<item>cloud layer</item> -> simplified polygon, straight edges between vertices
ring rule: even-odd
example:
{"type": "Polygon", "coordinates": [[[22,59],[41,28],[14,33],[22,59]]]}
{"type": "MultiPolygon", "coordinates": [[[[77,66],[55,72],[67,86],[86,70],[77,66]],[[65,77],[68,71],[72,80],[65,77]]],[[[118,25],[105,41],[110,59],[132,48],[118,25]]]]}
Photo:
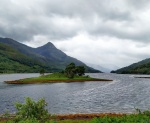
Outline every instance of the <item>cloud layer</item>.
{"type": "Polygon", "coordinates": [[[150,24],[149,26],[150,19],[149,15],[150,11],[150,0],[114,0],[116,1],[110,0],[68,0],[34,0],[30,1],[24,0],[2,0],[0,6],[0,37],[9,37],[24,43],[28,45],[36,47],[48,42],[49,41],[53,42],[56,46],[71,56],[75,57],[87,63],[92,63],[101,65],[106,64],[113,64],[122,67],[138,61],[148,57],[150,57],[150,53],[147,51],[150,47],[150,42],[149,44],[150,36],[149,34],[150,30],[150,24]]]}

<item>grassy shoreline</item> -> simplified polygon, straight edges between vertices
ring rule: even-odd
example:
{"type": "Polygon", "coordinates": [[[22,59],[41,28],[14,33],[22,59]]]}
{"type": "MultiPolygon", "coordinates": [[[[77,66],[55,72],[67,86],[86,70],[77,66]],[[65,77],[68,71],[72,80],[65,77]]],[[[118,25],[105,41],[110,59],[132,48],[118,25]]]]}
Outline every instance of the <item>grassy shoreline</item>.
{"type": "MultiPolygon", "coordinates": [[[[76,121],[83,120],[88,120],[88,121],[94,118],[110,117],[120,117],[128,115],[132,115],[131,114],[119,113],[91,113],[89,114],[50,114],[52,115],[48,118],[51,120],[61,121],[64,120],[62,121],[67,120],[71,120],[73,121],[78,120],[76,121]]],[[[0,123],[1,123],[1,121],[5,121],[12,120],[17,116],[14,114],[8,114],[10,115],[6,117],[4,116],[6,115],[2,114],[0,115],[0,123]]]]}
{"type": "MultiPolygon", "coordinates": [[[[48,123],[138,123],[136,122],[140,123],[144,123],[150,121],[150,117],[144,114],[125,114],[117,113],[119,114],[115,113],[101,113],[97,114],[93,113],[95,114],[66,114],[62,115],[64,114],[59,115],[55,114],[56,115],[51,115],[49,118],[49,122],[45,122],[48,123]]],[[[15,117],[15,115],[10,115],[10,117],[0,117],[0,123],[5,123],[9,122],[10,123],[14,123],[13,120],[15,117]]],[[[24,123],[26,122],[22,122],[20,123],[24,123]]],[[[36,122],[31,122],[34,123],[36,122]]]]}
{"type": "Polygon", "coordinates": [[[77,76],[77,74],[74,78],[70,79],[63,74],[61,73],[52,73],[54,74],[50,74],[38,77],[30,78],[23,79],[10,81],[5,81],[5,83],[10,84],[31,84],[46,83],[61,83],[65,82],[63,83],[76,82],[99,82],[97,81],[109,82],[113,80],[104,79],[94,78],[92,78],[88,76],[77,76]]]}

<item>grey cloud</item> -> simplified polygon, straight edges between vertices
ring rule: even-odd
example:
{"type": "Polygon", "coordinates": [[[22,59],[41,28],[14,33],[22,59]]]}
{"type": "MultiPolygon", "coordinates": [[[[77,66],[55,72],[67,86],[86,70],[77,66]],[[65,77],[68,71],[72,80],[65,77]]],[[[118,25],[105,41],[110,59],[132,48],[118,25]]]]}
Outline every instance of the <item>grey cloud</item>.
{"type": "Polygon", "coordinates": [[[127,0],[129,5],[130,5],[136,9],[140,9],[145,8],[149,5],[150,1],[148,0],[127,0]]]}
{"type": "Polygon", "coordinates": [[[112,24],[112,27],[106,26],[100,26],[102,25],[98,26],[99,27],[95,28],[95,30],[90,30],[89,33],[90,34],[98,36],[105,36],[116,37],[122,39],[132,40],[134,43],[134,41],[141,42],[150,43],[149,40],[150,42],[150,38],[149,31],[143,32],[139,31],[141,32],[136,32],[136,28],[134,33],[133,31],[132,33],[127,31],[124,29],[123,28],[123,27],[119,29],[115,28],[112,24]]]}
{"type": "MultiPolygon", "coordinates": [[[[53,17],[54,16],[41,15],[39,15],[43,13],[38,13],[39,11],[38,6],[36,6],[33,8],[28,8],[30,9],[24,8],[21,7],[23,6],[16,5],[9,0],[7,0],[3,2],[2,3],[0,6],[0,36],[5,37],[10,37],[20,41],[31,40],[34,36],[39,35],[44,35],[52,39],[57,39],[69,37],[76,35],[76,31],[73,30],[73,32],[66,32],[64,26],[64,29],[59,30],[57,29],[57,25],[54,25],[51,20],[53,17]]],[[[42,9],[44,9],[43,7],[42,9]]]]}
{"type": "MultiPolygon", "coordinates": [[[[84,0],[80,1],[80,0],[73,1],[63,0],[64,1],[57,0],[53,1],[55,2],[49,1],[48,1],[42,4],[44,5],[46,9],[45,8],[45,13],[49,15],[49,16],[53,14],[60,15],[68,16],[71,17],[75,17],[77,16],[82,18],[82,19],[86,18],[91,17],[95,14],[99,15],[101,17],[108,19],[117,19],[122,20],[127,19],[131,19],[130,12],[128,11],[120,11],[119,8],[113,6],[113,3],[116,4],[118,4],[113,1],[108,0],[102,1],[104,0],[96,0],[90,1],[84,0]],[[58,3],[62,4],[60,5],[62,6],[58,6],[58,3]]],[[[117,6],[119,5],[116,5],[117,6]]]]}
{"type": "MultiPolygon", "coordinates": [[[[138,20],[135,19],[135,15],[137,14],[138,8],[145,5],[150,2],[147,0],[139,0],[138,2],[135,0],[124,0],[120,1],[118,0],[114,1],[106,0],[88,0],[90,1],[84,0],[54,0],[33,0],[32,2],[28,1],[21,4],[16,4],[10,0],[5,0],[1,2],[0,9],[0,36],[13,38],[17,40],[24,41],[30,41],[35,36],[39,35],[43,35],[52,40],[56,40],[70,38],[75,36],[81,31],[87,32],[91,35],[95,36],[99,36],[104,35],[116,37],[123,39],[130,39],[136,41],[150,41],[149,30],[142,30],[136,27],[135,23],[138,23],[138,20]],[[73,20],[78,18],[82,21],[82,26],[78,28],[72,26],[69,30],[66,26],[59,27],[59,25],[53,23],[54,16],[58,16],[63,18],[67,17],[73,20]],[[130,27],[134,24],[135,32],[131,32],[125,27],[130,27]],[[95,15],[103,22],[98,21],[96,25],[93,19],[95,15]],[[120,25],[123,23],[126,23],[118,29],[114,23],[120,25]],[[131,6],[135,6],[135,10],[131,11],[130,7],[128,8],[129,4],[131,6]],[[110,26],[105,23],[109,21],[115,21],[110,26]],[[138,32],[135,31],[139,30],[138,32]]],[[[69,22],[64,22],[67,23],[69,22]]]]}
{"type": "Polygon", "coordinates": [[[132,21],[132,17],[130,13],[128,12],[117,12],[113,10],[110,12],[108,12],[103,14],[104,20],[112,20],[125,21],[132,21]]]}

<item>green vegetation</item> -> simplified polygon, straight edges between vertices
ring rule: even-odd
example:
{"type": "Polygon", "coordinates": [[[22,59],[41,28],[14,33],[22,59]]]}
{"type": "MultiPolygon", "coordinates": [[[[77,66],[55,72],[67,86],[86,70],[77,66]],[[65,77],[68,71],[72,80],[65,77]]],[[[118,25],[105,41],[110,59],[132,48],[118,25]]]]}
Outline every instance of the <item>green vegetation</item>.
{"type": "Polygon", "coordinates": [[[18,111],[16,114],[15,121],[16,122],[20,122],[18,121],[24,120],[22,121],[33,119],[38,121],[42,123],[48,120],[49,118],[48,110],[45,109],[45,106],[47,106],[47,104],[44,99],[40,99],[40,100],[36,102],[31,99],[32,98],[27,97],[26,100],[25,104],[17,103],[16,102],[15,106],[18,111]]]}
{"type": "Polygon", "coordinates": [[[74,78],[75,75],[81,76],[85,74],[85,70],[84,66],[75,66],[75,63],[70,63],[70,64],[66,66],[65,71],[66,76],[69,78],[74,78]]]}
{"type": "MultiPolygon", "coordinates": [[[[6,122],[11,123],[44,123],[48,121],[49,121],[50,115],[48,112],[48,110],[44,108],[48,105],[47,104],[44,99],[40,99],[36,102],[30,98],[28,97],[27,96],[25,103],[23,104],[17,102],[15,105],[16,109],[17,109],[17,113],[15,114],[15,118],[12,118],[14,119],[6,122]]],[[[9,118],[8,116],[10,116],[11,115],[8,115],[7,114],[7,118],[9,118]]],[[[6,115],[4,115],[4,118],[6,118],[6,115]]]]}
{"type": "Polygon", "coordinates": [[[37,74],[40,70],[41,69],[46,69],[46,72],[51,71],[52,71],[52,68],[50,66],[46,66],[38,61],[33,59],[33,58],[30,57],[19,52],[13,48],[9,46],[2,43],[0,43],[0,73],[28,73],[26,72],[31,73],[36,72],[37,74]]]}
{"type": "Polygon", "coordinates": [[[95,118],[88,123],[149,123],[150,121],[150,117],[145,115],[137,114],[139,115],[130,114],[132,115],[127,115],[120,117],[111,117],[107,116],[102,118],[95,118]]]}
{"type": "MultiPolygon", "coordinates": [[[[87,119],[83,120],[78,119],[74,120],[51,120],[44,122],[41,123],[45,123],[150,123],[150,117],[146,115],[142,114],[137,114],[139,115],[130,114],[132,115],[127,115],[119,117],[115,116],[108,116],[96,118],[85,120],[87,119]]],[[[40,123],[37,119],[32,118],[32,119],[21,120],[18,122],[17,123],[40,123]]],[[[17,122],[15,122],[12,120],[5,122],[0,122],[1,123],[15,123],[17,122]]]]}
{"type": "Polygon", "coordinates": [[[111,71],[111,73],[126,74],[150,74],[150,59],[147,59],[143,60],[137,63],[135,63],[129,66],[119,69],[115,71],[111,71]]]}

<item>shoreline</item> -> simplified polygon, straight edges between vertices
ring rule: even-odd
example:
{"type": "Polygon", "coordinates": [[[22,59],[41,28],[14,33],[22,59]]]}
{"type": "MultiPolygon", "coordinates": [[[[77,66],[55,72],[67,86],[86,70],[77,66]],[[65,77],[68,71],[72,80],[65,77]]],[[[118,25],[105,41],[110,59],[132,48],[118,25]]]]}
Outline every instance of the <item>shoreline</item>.
{"type": "MultiPolygon", "coordinates": [[[[107,117],[105,116],[112,117],[121,117],[127,115],[131,115],[127,113],[95,113],[85,114],[87,113],[83,114],[82,113],[80,114],[50,114],[49,118],[52,120],[90,120],[96,117],[107,117]]],[[[6,118],[4,114],[0,114],[0,121],[5,120],[7,120],[15,118],[16,115],[14,114],[10,114],[9,117],[6,118]]],[[[134,114],[133,112],[132,114],[134,114]]]]}
{"type": "Polygon", "coordinates": [[[119,117],[124,116],[129,114],[121,113],[96,113],[84,114],[80,113],[82,114],[59,114],[53,115],[52,114],[51,119],[62,120],[88,120],[92,119],[96,117],[106,117],[104,116],[113,117],[119,117]]]}
{"type": "Polygon", "coordinates": [[[114,80],[102,79],[92,79],[94,80],[90,79],[92,80],[37,80],[26,82],[20,80],[8,81],[4,81],[5,83],[10,84],[35,84],[50,83],[64,83],[79,82],[99,82],[97,81],[102,82],[110,82],[114,80]]]}

